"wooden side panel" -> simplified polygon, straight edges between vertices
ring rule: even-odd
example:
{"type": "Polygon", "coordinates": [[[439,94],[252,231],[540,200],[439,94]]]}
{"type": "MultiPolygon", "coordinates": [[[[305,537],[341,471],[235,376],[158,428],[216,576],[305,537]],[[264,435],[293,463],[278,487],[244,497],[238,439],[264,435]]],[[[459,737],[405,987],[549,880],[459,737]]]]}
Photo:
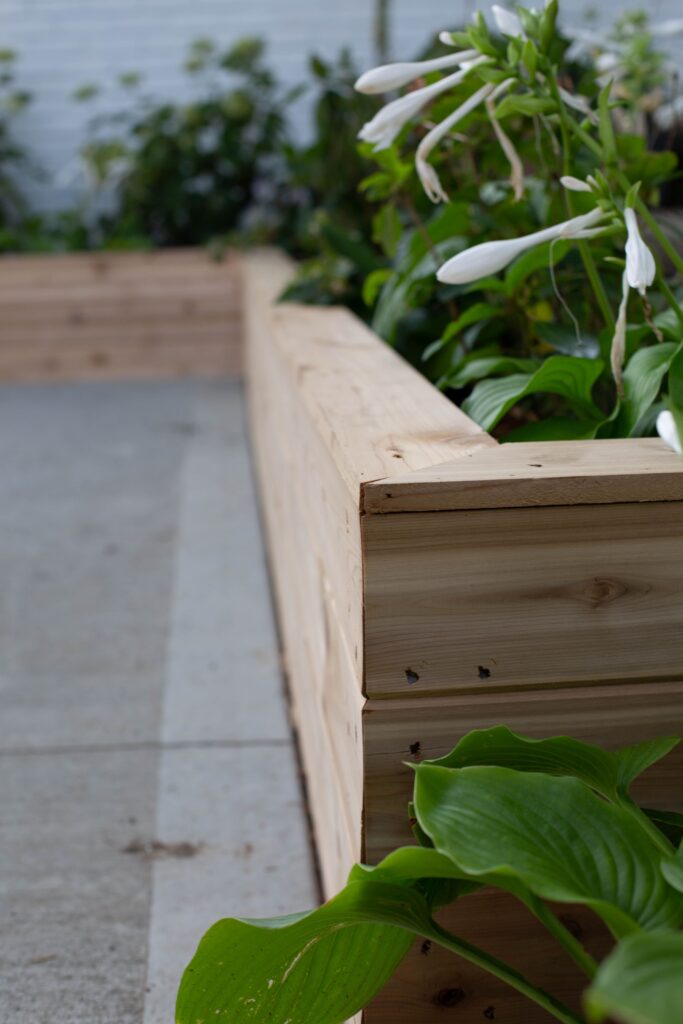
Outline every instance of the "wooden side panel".
{"type": "MultiPolygon", "coordinates": [[[[411,771],[403,762],[444,755],[470,729],[502,724],[535,738],[565,734],[613,748],[657,736],[683,733],[683,682],[518,694],[495,694],[428,699],[421,701],[370,701],[363,715],[366,752],[366,845],[368,861],[375,862],[393,847],[412,841],[405,811],[412,787],[411,771]]],[[[397,975],[364,1015],[365,1024],[437,1024],[452,1017],[461,1024],[477,1024],[488,1019],[504,1024],[549,1024],[549,1016],[485,973],[434,946],[425,948],[419,940],[397,975]]],[[[444,923],[451,931],[503,959],[576,1009],[584,982],[571,961],[548,938],[546,932],[523,907],[506,895],[484,890],[445,912],[444,923]]],[[[683,811],[683,749],[679,748],[645,774],[633,791],[644,805],[683,811]]],[[[555,909],[595,956],[602,956],[609,948],[609,938],[595,916],[583,908],[564,906],[555,909]]]]}
{"type": "Polygon", "coordinates": [[[0,258],[0,380],[18,381],[193,376],[239,376],[241,372],[241,298],[240,257],[229,253],[221,263],[210,259],[205,251],[188,249],[143,253],[92,254],[0,258]]]}
{"type": "Polygon", "coordinates": [[[677,678],[683,671],[683,502],[372,515],[363,516],[366,576],[366,692],[369,697],[404,696],[415,700],[439,692],[503,690],[572,685],[592,686],[602,681],[677,678]]]}
{"type": "Polygon", "coordinates": [[[360,857],[362,800],[362,733],[361,729],[362,603],[359,512],[357,503],[332,461],[299,394],[297,368],[283,351],[272,301],[291,273],[288,262],[273,255],[268,258],[269,274],[263,274],[263,259],[246,266],[247,369],[252,437],[295,726],[299,737],[325,892],[330,895],[344,884],[350,865],[360,857]]]}

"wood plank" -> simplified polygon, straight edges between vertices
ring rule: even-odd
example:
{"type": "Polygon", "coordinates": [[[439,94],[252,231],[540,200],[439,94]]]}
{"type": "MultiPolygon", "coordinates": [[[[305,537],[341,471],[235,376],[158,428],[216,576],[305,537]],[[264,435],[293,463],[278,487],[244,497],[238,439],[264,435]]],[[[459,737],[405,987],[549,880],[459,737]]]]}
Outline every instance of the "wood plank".
{"type": "Polygon", "coordinates": [[[154,253],[78,254],[71,256],[24,257],[0,259],[0,379],[13,381],[89,379],[112,379],[190,376],[240,376],[242,347],[240,262],[235,253],[219,264],[197,249],[154,253]]]}
{"type": "Polygon", "coordinates": [[[415,701],[438,692],[503,690],[566,685],[592,686],[604,681],[674,678],[683,675],[683,502],[364,515],[366,694],[370,697],[408,696],[415,701]]]}
{"type": "MultiPolygon", "coordinates": [[[[502,723],[535,739],[563,733],[613,748],[650,738],[683,733],[683,682],[534,693],[369,702],[363,716],[366,748],[365,823],[367,861],[375,862],[397,845],[413,842],[407,821],[407,805],[412,789],[412,772],[403,762],[442,756],[469,730],[502,723]]],[[[462,1024],[479,1024],[483,1020],[547,1024],[551,1018],[495,979],[434,945],[425,949],[419,940],[395,977],[364,1014],[364,1024],[439,1024],[451,1014],[462,1024]]],[[[576,1009],[585,981],[536,920],[510,896],[485,890],[444,912],[440,919],[449,930],[496,955],[576,1009]]],[[[683,811],[683,746],[647,771],[634,788],[634,795],[644,805],[683,811]]],[[[596,917],[584,908],[557,905],[556,910],[593,954],[600,957],[610,948],[609,938],[596,917]]]]}
{"type": "Polygon", "coordinates": [[[358,502],[361,483],[404,470],[411,470],[463,456],[474,448],[496,446],[494,441],[346,309],[308,307],[285,303],[273,310],[273,326],[278,346],[297,375],[297,391],[339,474],[358,502]]]}
{"type": "Polygon", "coordinates": [[[292,271],[290,262],[270,254],[262,259],[250,258],[245,269],[247,356],[251,432],[264,516],[295,727],[299,737],[325,892],[331,895],[344,883],[351,863],[360,856],[362,800],[361,676],[362,672],[362,599],[358,505],[323,449],[323,442],[298,395],[298,367],[283,350],[272,303],[292,271]],[[273,272],[264,274],[264,265],[273,272]]]}
{"type": "Polygon", "coordinates": [[[395,475],[364,485],[364,512],[422,511],[652,501],[683,500],[683,460],[657,438],[626,439],[513,444],[486,448],[469,453],[463,458],[420,469],[409,474],[395,475]]]}

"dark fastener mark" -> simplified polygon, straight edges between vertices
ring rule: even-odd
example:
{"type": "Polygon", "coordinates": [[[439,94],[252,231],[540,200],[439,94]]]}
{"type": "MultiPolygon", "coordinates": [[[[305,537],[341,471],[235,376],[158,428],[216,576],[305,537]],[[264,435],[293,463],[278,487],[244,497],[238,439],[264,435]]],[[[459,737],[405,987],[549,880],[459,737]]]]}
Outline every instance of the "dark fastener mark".
{"type": "Polygon", "coordinates": [[[465,997],[465,992],[460,988],[444,988],[435,994],[433,1002],[437,1005],[447,1007],[453,1007],[460,1003],[465,997]]]}
{"type": "Polygon", "coordinates": [[[429,955],[432,947],[432,943],[431,940],[425,940],[421,946],[421,951],[422,955],[429,955]]]}
{"type": "Polygon", "coordinates": [[[488,679],[491,675],[491,671],[487,668],[483,666],[479,665],[478,668],[478,675],[479,679],[488,679]]]}
{"type": "Polygon", "coordinates": [[[487,1020],[495,1020],[495,1010],[494,1006],[489,1006],[484,1010],[483,1015],[487,1020]]]}
{"type": "Polygon", "coordinates": [[[419,757],[421,754],[421,744],[419,740],[415,742],[410,744],[409,747],[410,753],[415,757],[419,757]]]}
{"type": "Polygon", "coordinates": [[[407,668],[405,671],[406,680],[409,685],[413,685],[415,683],[420,679],[419,674],[410,668],[407,668]]]}

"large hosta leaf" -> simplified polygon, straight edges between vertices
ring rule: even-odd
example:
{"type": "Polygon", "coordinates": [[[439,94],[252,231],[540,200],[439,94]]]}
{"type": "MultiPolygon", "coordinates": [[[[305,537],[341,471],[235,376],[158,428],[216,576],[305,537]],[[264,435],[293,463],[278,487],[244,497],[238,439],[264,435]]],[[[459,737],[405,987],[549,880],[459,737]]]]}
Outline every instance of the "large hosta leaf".
{"type": "Polygon", "coordinates": [[[529,395],[540,393],[550,393],[563,397],[581,419],[592,420],[597,425],[605,417],[592,398],[592,390],[603,369],[602,360],[556,355],[546,359],[534,373],[517,373],[504,377],[480,381],[462,405],[462,409],[486,430],[492,429],[513,406],[529,395]]]}
{"type": "Polygon", "coordinates": [[[681,845],[674,857],[663,860],[662,865],[662,871],[668,883],[680,892],[683,892],[683,845],[681,845]]]}
{"type": "Polygon", "coordinates": [[[177,1000],[176,1023],[185,1024],[221,1019],[237,1024],[269,1021],[296,1024],[340,1024],[364,1006],[388,980],[411,946],[415,932],[430,925],[428,900],[417,889],[369,880],[352,881],[339,895],[315,911],[303,915],[257,922],[228,919],[219,921],[206,933],[183,977],[177,1000]]]}
{"type": "Polygon", "coordinates": [[[583,782],[573,777],[558,777],[497,767],[478,766],[456,769],[426,764],[416,766],[415,810],[420,825],[440,852],[450,857],[465,874],[507,888],[521,884],[539,898],[587,904],[600,914],[618,937],[638,928],[676,927],[683,919],[683,897],[667,884],[660,870],[658,848],[628,811],[604,801],[583,782]]]}
{"type": "Polygon", "coordinates": [[[648,741],[612,752],[568,737],[560,736],[539,740],[523,737],[503,725],[492,728],[472,731],[464,737],[447,756],[427,763],[450,768],[461,768],[476,765],[489,765],[577,778],[607,798],[616,802],[627,793],[632,781],[647,768],[669,753],[680,741],[678,737],[669,737],[648,741]]]}
{"type": "Polygon", "coordinates": [[[627,937],[602,964],[584,999],[591,1022],[601,1022],[608,1018],[628,1024],[677,1024],[683,1020],[683,934],[640,932],[627,937]]]}

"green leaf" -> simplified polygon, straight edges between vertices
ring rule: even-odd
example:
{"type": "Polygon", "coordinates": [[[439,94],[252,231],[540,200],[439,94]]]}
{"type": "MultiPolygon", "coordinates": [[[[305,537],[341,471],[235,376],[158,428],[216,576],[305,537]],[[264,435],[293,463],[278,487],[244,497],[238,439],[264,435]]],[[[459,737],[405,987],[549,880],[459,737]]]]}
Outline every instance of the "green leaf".
{"type": "Polygon", "coordinates": [[[555,109],[555,104],[553,100],[526,94],[513,94],[507,96],[497,105],[495,114],[497,119],[501,120],[513,114],[520,114],[526,116],[552,113],[555,109]]]}
{"type": "Polygon", "coordinates": [[[390,977],[411,946],[415,932],[431,920],[426,898],[416,889],[368,880],[352,881],[337,897],[311,913],[258,922],[227,919],[217,922],[205,935],[182,979],[176,1006],[176,1024],[195,1024],[199,1020],[227,1019],[232,1024],[252,1024],[256,1021],[287,1021],[291,1024],[340,1024],[368,1003],[390,977]]]}
{"type": "Polygon", "coordinates": [[[496,726],[488,729],[474,730],[463,737],[447,756],[423,763],[450,768],[459,768],[485,765],[511,768],[520,771],[539,772],[559,776],[569,776],[580,780],[609,800],[616,801],[629,790],[631,784],[642,772],[668,754],[681,740],[676,736],[647,741],[612,752],[565,736],[559,736],[540,740],[528,738],[516,733],[505,726],[496,726]]]}
{"type": "Polygon", "coordinates": [[[606,162],[610,164],[616,162],[617,150],[615,135],[610,110],[610,96],[612,83],[610,81],[600,92],[598,99],[599,133],[605,156],[606,162]]]}
{"type": "Polygon", "coordinates": [[[590,440],[595,437],[597,429],[596,421],[586,421],[567,416],[552,416],[546,419],[526,423],[506,433],[505,437],[500,440],[504,443],[520,443],[535,441],[590,440]]]}
{"type": "Polygon", "coordinates": [[[554,266],[564,258],[570,249],[570,243],[565,240],[560,240],[553,243],[545,243],[530,250],[518,257],[506,272],[504,280],[506,294],[510,297],[514,297],[521,286],[529,276],[539,270],[548,271],[550,267],[554,266]]]}
{"type": "Polygon", "coordinates": [[[392,272],[390,268],[380,268],[370,273],[366,278],[363,284],[362,295],[364,303],[369,307],[373,306],[377,298],[379,292],[386,282],[390,279],[392,272]]]}
{"type": "Polygon", "coordinates": [[[642,808],[643,813],[653,822],[662,834],[668,838],[673,845],[679,845],[683,840],[683,814],[671,811],[664,811],[656,809],[646,808],[642,808]]]}
{"type": "Polygon", "coordinates": [[[670,885],[679,891],[683,893],[683,845],[679,847],[675,856],[670,858],[665,858],[662,862],[662,872],[665,878],[670,885]]]}
{"type": "Polygon", "coordinates": [[[654,933],[640,932],[625,938],[601,965],[585,997],[589,1020],[598,1024],[609,1017],[624,1024],[673,1024],[683,1020],[683,933],[654,933]]]}
{"type": "Polygon", "coordinates": [[[388,259],[394,259],[403,231],[403,226],[394,203],[386,203],[378,212],[373,219],[372,226],[372,240],[381,247],[388,259]]]}
{"type": "Polygon", "coordinates": [[[676,425],[680,442],[683,446],[683,346],[681,346],[672,360],[669,368],[668,381],[669,398],[668,403],[676,425]]]}
{"type": "Polygon", "coordinates": [[[628,811],[606,802],[577,777],[558,777],[491,766],[477,766],[455,769],[422,763],[416,767],[415,806],[418,821],[438,851],[450,857],[466,875],[509,890],[520,884],[537,896],[559,902],[581,903],[594,908],[618,938],[638,928],[677,927],[683,920],[683,896],[668,886],[659,869],[658,849],[628,811]]]}
{"type": "Polygon", "coordinates": [[[481,381],[462,405],[463,410],[486,430],[492,429],[508,411],[524,397],[538,393],[550,393],[562,396],[581,417],[598,422],[603,419],[603,415],[592,399],[592,389],[603,369],[602,360],[583,359],[557,355],[547,358],[534,374],[515,374],[499,379],[481,381]]]}
{"type": "Polygon", "coordinates": [[[664,342],[657,345],[639,349],[630,359],[624,371],[624,396],[617,421],[619,436],[630,436],[643,416],[658,397],[663,379],[669,368],[672,359],[679,346],[672,342],[664,342]]]}
{"type": "Polygon", "coordinates": [[[514,372],[533,372],[539,365],[537,360],[516,358],[505,356],[496,356],[483,358],[474,356],[468,359],[453,375],[448,378],[448,386],[452,388],[459,388],[475,381],[501,374],[510,374],[514,372]]]}

